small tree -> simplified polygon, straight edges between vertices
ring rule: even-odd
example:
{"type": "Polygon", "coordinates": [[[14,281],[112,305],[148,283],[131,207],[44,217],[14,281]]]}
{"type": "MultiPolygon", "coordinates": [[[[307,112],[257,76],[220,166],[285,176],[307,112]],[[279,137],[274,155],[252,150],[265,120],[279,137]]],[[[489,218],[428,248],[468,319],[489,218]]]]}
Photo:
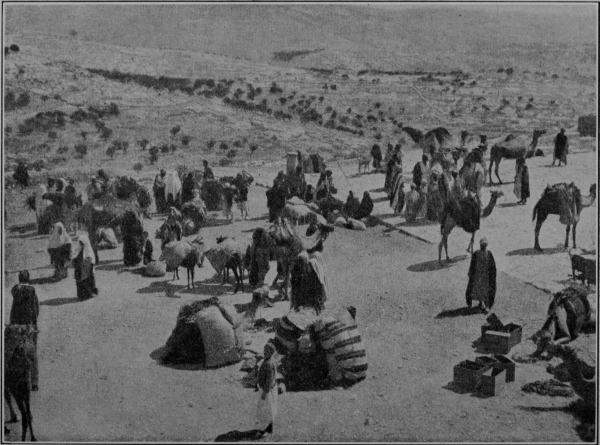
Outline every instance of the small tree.
{"type": "Polygon", "coordinates": [[[112,160],[114,157],[114,155],[116,150],[114,144],[112,144],[107,148],[106,152],[107,156],[109,156],[112,160]]]}
{"type": "Polygon", "coordinates": [[[191,139],[192,138],[188,135],[182,135],[181,140],[182,145],[184,146],[188,146],[191,139]]]}
{"type": "Polygon", "coordinates": [[[150,162],[152,165],[159,160],[158,159],[159,148],[155,146],[154,146],[149,149],[150,158],[150,162]]]}
{"type": "Polygon", "coordinates": [[[252,156],[254,152],[258,149],[258,146],[255,144],[251,144],[250,147],[249,146],[251,156],[252,156]]]}
{"type": "Polygon", "coordinates": [[[83,159],[86,155],[88,151],[88,149],[87,145],[81,143],[76,145],[75,145],[74,149],[78,157],[83,160],[83,159]]]}
{"type": "Polygon", "coordinates": [[[140,146],[142,151],[144,151],[149,143],[149,141],[148,140],[144,138],[144,139],[138,141],[138,145],[140,146]]]}
{"type": "Polygon", "coordinates": [[[237,154],[237,150],[233,149],[229,150],[226,155],[227,157],[227,158],[231,159],[235,158],[237,154]]]}
{"type": "Polygon", "coordinates": [[[224,143],[226,142],[221,142],[219,146],[220,149],[223,150],[227,150],[229,149],[228,144],[224,143]]]}
{"type": "Polygon", "coordinates": [[[212,139],[210,139],[207,143],[207,145],[208,149],[212,149],[215,146],[216,142],[212,139]]]}
{"type": "Polygon", "coordinates": [[[171,141],[172,143],[172,139],[179,133],[181,128],[180,127],[178,124],[177,126],[175,126],[170,129],[171,141]]]}
{"type": "Polygon", "coordinates": [[[133,170],[139,173],[143,168],[143,164],[140,162],[134,163],[133,170]]]}

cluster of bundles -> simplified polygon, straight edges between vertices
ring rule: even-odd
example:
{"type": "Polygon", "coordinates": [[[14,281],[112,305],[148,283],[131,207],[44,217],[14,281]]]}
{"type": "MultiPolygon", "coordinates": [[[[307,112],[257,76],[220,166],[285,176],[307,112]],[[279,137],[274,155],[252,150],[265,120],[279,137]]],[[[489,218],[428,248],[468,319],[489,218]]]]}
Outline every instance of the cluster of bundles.
{"type": "Polygon", "coordinates": [[[329,378],[332,383],[348,386],[365,379],[368,366],[366,351],[353,316],[350,312],[352,309],[342,309],[336,316],[324,315],[318,319],[314,327],[317,340],[325,352],[329,371],[329,378]]]}
{"type": "Polygon", "coordinates": [[[144,275],[148,277],[163,277],[166,273],[166,263],[162,261],[152,261],[146,265],[144,271],[144,275]]]}
{"type": "Polygon", "coordinates": [[[206,300],[198,301],[182,307],[178,314],[176,326],[166,343],[164,352],[161,360],[165,363],[182,363],[199,364],[206,368],[214,368],[239,362],[242,358],[244,342],[243,335],[243,327],[234,309],[221,305],[216,297],[206,300]]]}
{"type": "Polygon", "coordinates": [[[98,231],[98,248],[111,249],[116,249],[118,246],[118,240],[114,230],[111,228],[99,228],[98,231]]]}
{"type": "Polygon", "coordinates": [[[345,228],[352,230],[365,231],[367,226],[362,221],[351,218],[346,219],[340,216],[341,217],[337,217],[334,223],[335,226],[345,228]]]}
{"type": "Polygon", "coordinates": [[[317,316],[314,309],[302,307],[297,311],[292,311],[277,321],[275,338],[270,340],[280,354],[284,355],[282,365],[287,387],[292,390],[318,388],[330,385],[350,386],[364,379],[368,367],[365,349],[355,321],[348,309],[342,309],[338,314],[317,316]]]}

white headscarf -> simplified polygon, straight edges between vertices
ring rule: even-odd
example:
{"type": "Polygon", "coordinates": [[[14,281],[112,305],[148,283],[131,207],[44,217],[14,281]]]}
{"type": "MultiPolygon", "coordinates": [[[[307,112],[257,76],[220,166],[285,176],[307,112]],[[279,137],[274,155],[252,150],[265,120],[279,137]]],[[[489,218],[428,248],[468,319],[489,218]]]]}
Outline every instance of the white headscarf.
{"type": "Polygon", "coordinates": [[[58,222],[54,224],[52,232],[49,238],[48,245],[48,249],[53,249],[58,248],[66,244],[71,244],[71,240],[62,222],[58,222]]]}
{"type": "Polygon", "coordinates": [[[324,289],[326,298],[329,298],[331,295],[329,289],[328,282],[326,276],[326,272],[323,263],[321,252],[314,252],[308,255],[305,250],[302,254],[307,254],[309,258],[309,263],[315,272],[324,289]]]}
{"type": "Polygon", "coordinates": [[[171,171],[166,174],[165,181],[165,198],[168,194],[172,194],[174,198],[177,198],[181,190],[182,185],[178,175],[176,171],[171,171]]]}
{"type": "Polygon", "coordinates": [[[95,255],[90,242],[88,234],[85,232],[79,232],[77,235],[77,239],[79,242],[77,243],[78,247],[74,253],[74,257],[78,256],[82,247],[83,251],[83,259],[89,259],[93,265],[95,262],[95,255]]]}

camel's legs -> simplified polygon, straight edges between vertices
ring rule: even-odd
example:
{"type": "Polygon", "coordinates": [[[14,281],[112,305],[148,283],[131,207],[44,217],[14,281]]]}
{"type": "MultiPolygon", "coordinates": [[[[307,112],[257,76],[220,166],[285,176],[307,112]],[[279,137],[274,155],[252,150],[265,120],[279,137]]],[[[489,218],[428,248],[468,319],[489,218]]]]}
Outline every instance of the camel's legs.
{"type": "Polygon", "coordinates": [[[539,213],[538,212],[536,224],[535,231],[534,249],[537,250],[541,251],[542,250],[539,244],[539,235],[541,228],[542,225],[546,218],[546,215],[539,213]]]}
{"type": "Polygon", "coordinates": [[[577,223],[576,221],[573,225],[573,248],[576,248],[576,229],[577,223]]]}
{"type": "Polygon", "coordinates": [[[31,441],[33,442],[37,441],[34,434],[32,427],[32,416],[30,408],[30,403],[28,399],[26,399],[24,403],[27,415],[28,425],[29,425],[30,437],[31,441]]]}
{"type": "Polygon", "coordinates": [[[475,232],[473,232],[468,246],[467,251],[468,252],[472,254],[473,252],[474,240],[475,236],[475,232]]]}
{"type": "Polygon", "coordinates": [[[13,423],[18,421],[17,417],[12,404],[11,399],[10,393],[8,389],[5,385],[4,390],[4,399],[6,402],[8,406],[10,415],[9,423],[13,423]]]}
{"type": "Polygon", "coordinates": [[[239,290],[240,286],[240,278],[236,267],[232,268],[235,280],[236,285],[235,283],[234,293],[235,293],[239,290]]]}
{"type": "Polygon", "coordinates": [[[566,234],[564,247],[565,249],[568,248],[568,240],[571,226],[569,225],[571,224],[567,224],[566,227],[566,234]]]}
{"type": "Polygon", "coordinates": [[[490,186],[493,185],[492,176],[492,169],[495,163],[495,161],[492,157],[492,159],[490,159],[490,163],[489,165],[488,172],[489,182],[490,186]]]}
{"type": "Polygon", "coordinates": [[[499,182],[499,184],[502,184],[502,182],[499,176],[499,167],[501,159],[501,158],[497,160],[496,161],[494,171],[495,174],[499,182]]]}

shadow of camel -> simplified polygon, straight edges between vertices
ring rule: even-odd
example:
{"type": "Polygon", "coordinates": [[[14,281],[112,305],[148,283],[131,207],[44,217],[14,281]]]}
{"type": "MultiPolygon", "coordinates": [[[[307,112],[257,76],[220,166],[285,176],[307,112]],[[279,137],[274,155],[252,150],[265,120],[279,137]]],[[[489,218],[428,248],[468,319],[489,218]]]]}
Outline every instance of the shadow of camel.
{"type": "Polygon", "coordinates": [[[266,434],[266,430],[253,429],[251,430],[243,431],[237,430],[233,430],[218,436],[214,439],[214,442],[233,442],[248,441],[259,440],[266,434]]]}
{"type": "Polygon", "coordinates": [[[18,225],[14,225],[8,228],[9,233],[21,233],[29,231],[37,231],[37,224],[35,223],[26,223],[28,224],[18,225]]]}
{"type": "Polygon", "coordinates": [[[442,260],[444,261],[433,260],[415,264],[407,267],[407,270],[413,272],[425,272],[446,269],[453,266],[455,264],[466,259],[468,255],[461,255],[448,260],[450,261],[442,260]]]}
{"type": "Polygon", "coordinates": [[[478,390],[474,388],[466,388],[461,386],[457,384],[453,381],[452,381],[442,387],[442,388],[453,392],[460,395],[469,394],[473,397],[482,399],[486,399],[492,397],[491,395],[487,395],[482,393],[478,390]]]}
{"type": "Polygon", "coordinates": [[[389,198],[387,197],[382,197],[378,198],[372,199],[372,202],[375,203],[389,201],[389,198]]]}
{"type": "Polygon", "coordinates": [[[434,317],[436,319],[449,318],[479,314],[482,313],[478,307],[463,307],[459,308],[450,310],[445,310],[441,312],[434,317]]]}
{"type": "Polygon", "coordinates": [[[99,271],[126,271],[126,270],[128,266],[125,266],[122,261],[117,261],[119,262],[110,262],[109,264],[101,265],[96,266],[95,269],[99,271]]]}
{"type": "Polygon", "coordinates": [[[75,303],[82,301],[83,300],[80,300],[76,297],[72,297],[70,298],[56,298],[48,300],[40,301],[39,303],[40,305],[53,306],[58,306],[75,303]]]}
{"type": "Polygon", "coordinates": [[[194,288],[187,288],[187,286],[183,286],[179,293],[192,294],[206,295],[215,296],[219,296],[224,295],[227,291],[231,290],[229,285],[217,284],[207,284],[204,282],[199,283],[195,282],[194,288]]]}
{"type": "Polygon", "coordinates": [[[564,247],[560,246],[560,247],[549,248],[539,251],[533,248],[526,248],[514,250],[506,253],[506,256],[526,256],[545,255],[549,255],[568,251],[564,247]]]}
{"type": "Polygon", "coordinates": [[[370,190],[368,191],[371,193],[378,193],[387,191],[384,189],[386,188],[380,187],[382,188],[378,188],[370,190]]]}
{"type": "Polygon", "coordinates": [[[269,215],[268,213],[267,213],[260,216],[252,217],[254,218],[250,218],[246,221],[259,221],[263,220],[268,219],[269,215]]]}
{"type": "Polygon", "coordinates": [[[155,281],[151,283],[146,287],[138,289],[136,293],[140,294],[165,292],[167,295],[171,295],[183,288],[185,288],[185,285],[178,285],[170,284],[170,280],[164,280],[160,281],[155,281]]]}
{"type": "Polygon", "coordinates": [[[396,227],[411,227],[428,226],[436,223],[425,219],[416,219],[418,220],[410,221],[405,221],[396,225],[396,227]]]}

